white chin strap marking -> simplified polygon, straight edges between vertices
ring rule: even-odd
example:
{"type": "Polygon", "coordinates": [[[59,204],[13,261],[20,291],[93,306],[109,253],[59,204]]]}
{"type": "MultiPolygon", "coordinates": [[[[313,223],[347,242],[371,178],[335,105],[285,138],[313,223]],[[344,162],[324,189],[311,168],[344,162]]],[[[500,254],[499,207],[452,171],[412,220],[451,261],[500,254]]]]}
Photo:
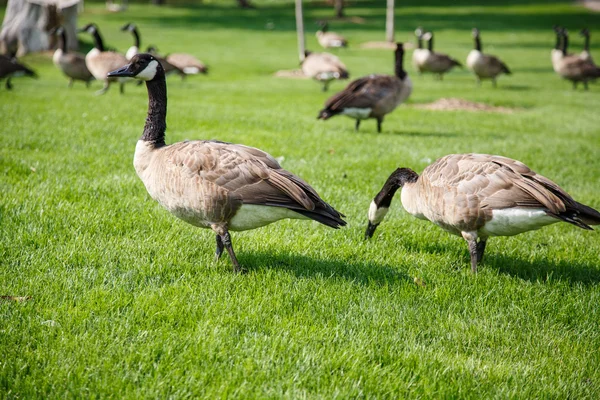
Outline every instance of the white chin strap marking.
{"type": "Polygon", "coordinates": [[[158,61],[154,60],[152,60],[141,72],[137,74],[136,78],[147,81],[152,80],[155,76],[157,72],[158,65],[158,61]]]}

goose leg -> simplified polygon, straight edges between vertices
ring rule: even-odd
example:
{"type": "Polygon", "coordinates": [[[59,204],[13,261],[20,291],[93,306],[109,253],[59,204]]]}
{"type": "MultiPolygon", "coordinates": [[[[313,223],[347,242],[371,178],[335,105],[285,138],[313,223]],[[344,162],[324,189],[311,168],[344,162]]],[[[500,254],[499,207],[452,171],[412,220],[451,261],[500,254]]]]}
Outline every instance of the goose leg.
{"type": "Polygon", "coordinates": [[[68,84],[68,88],[72,88],[74,82],[73,78],[70,78],[68,84]]]}
{"type": "Polygon", "coordinates": [[[220,258],[222,254],[224,247],[223,243],[219,234],[216,234],[216,260],[217,262],[220,258]]]}
{"type": "Polygon", "coordinates": [[[103,95],[109,88],[109,82],[105,80],[103,88],[96,92],[95,95],[103,95]]]}
{"type": "Polygon", "coordinates": [[[242,273],[246,272],[245,269],[241,268],[238,261],[232,246],[231,239],[230,235],[226,226],[214,224],[211,227],[218,237],[217,242],[217,253],[219,250],[219,239],[222,245],[227,251],[233,264],[233,268],[234,272],[238,273],[242,273]]]}
{"type": "Polygon", "coordinates": [[[12,86],[11,82],[11,78],[9,77],[6,82],[5,86],[7,90],[11,90],[13,86],[12,86]]]}
{"type": "Polygon", "coordinates": [[[355,125],[355,131],[358,132],[361,121],[360,119],[357,119],[355,125]]]}
{"type": "Polygon", "coordinates": [[[478,251],[477,236],[476,232],[461,232],[462,236],[467,242],[470,254],[471,264],[472,273],[476,273],[477,271],[478,251]]]}
{"type": "Polygon", "coordinates": [[[326,92],[328,89],[329,81],[324,81],[322,89],[323,92],[326,92]]]}
{"type": "Polygon", "coordinates": [[[477,244],[476,251],[477,249],[477,261],[478,263],[482,261],[486,246],[487,240],[488,239],[480,239],[478,243],[477,244]]]}
{"type": "Polygon", "coordinates": [[[86,81],[86,88],[89,88],[90,86],[91,81],[87,80],[89,81],[86,81]]]}
{"type": "Polygon", "coordinates": [[[587,92],[588,88],[588,82],[586,81],[583,82],[584,87],[584,91],[585,89],[587,92]]]}
{"type": "Polygon", "coordinates": [[[381,133],[381,128],[383,120],[383,118],[377,118],[377,132],[380,133],[381,133]]]}
{"type": "Polygon", "coordinates": [[[124,94],[124,88],[125,84],[123,83],[124,82],[120,83],[120,94],[124,94]]]}

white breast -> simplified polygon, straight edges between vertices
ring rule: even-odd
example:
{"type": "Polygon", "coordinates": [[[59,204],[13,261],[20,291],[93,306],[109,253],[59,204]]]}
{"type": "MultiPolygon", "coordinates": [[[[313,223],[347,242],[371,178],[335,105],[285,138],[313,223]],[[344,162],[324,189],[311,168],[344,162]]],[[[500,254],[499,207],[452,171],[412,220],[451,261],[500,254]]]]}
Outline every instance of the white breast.
{"type": "Polygon", "coordinates": [[[344,115],[357,119],[365,119],[369,118],[372,108],[345,108],[342,113],[344,115]]]}
{"type": "Polygon", "coordinates": [[[560,220],[549,216],[543,209],[519,208],[509,208],[511,209],[494,210],[492,214],[492,219],[486,223],[484,227],[480,229],[480,233],[489,236],[511,236],[532,230],[536,230],[547,225],[559,222],[560,220]]]}
{"type": "Polygon", "coordinates": [[[252,229],[264,226],[282,219],[290,218],[293,219],[308,219],[307,217],[286,208],[255,205],[244,204],[236,213],[235,215],[228,224],[229,230],[240,231],[252,229]]]}
{"type": "Polygon", "coordinates": [[[131,60],[133,57],[134,56],[139,53],[139,50],[137,46],[131,46],[127,51],[125,56],[127,60],[131,60]]]}
{"type": "Polygon", "coordinates": [[[483,57],[482,53],[479,51],[474,49],[470,51],[467,57],[466,62],[468,68],[472,69],[480,62],[483,57]]]}

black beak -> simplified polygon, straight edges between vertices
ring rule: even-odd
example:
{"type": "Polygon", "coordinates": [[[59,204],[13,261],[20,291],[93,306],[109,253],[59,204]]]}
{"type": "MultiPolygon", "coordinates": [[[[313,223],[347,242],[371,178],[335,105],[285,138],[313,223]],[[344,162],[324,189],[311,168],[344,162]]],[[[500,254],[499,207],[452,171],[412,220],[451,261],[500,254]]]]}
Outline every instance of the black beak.
{"type": "Polygon", "coordinates": [[[370,239],[373,235],[379,224],[373,224],[369,221],[367,228],[365,232],[365,240],[366,240],[370,239]]]}
{"type": "Polygon", "coordinates": [[[112,71],[107,74],[108,77],[134,77],[134,75],[130,70],[131,63],[119,69],[112,71]]]}

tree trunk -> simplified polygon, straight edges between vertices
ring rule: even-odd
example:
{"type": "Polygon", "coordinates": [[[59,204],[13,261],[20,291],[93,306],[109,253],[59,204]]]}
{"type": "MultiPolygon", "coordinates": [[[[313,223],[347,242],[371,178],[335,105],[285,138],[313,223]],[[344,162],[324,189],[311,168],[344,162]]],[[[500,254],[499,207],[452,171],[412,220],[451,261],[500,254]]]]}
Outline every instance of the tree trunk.
{"type": "Polygon", "coordinates": [[[339,18],[343,18],[344,16],[344,0],[335,0],[335,5],[334,3],[336,17],[339,18]]]}
{"type": "Polygon", "coordinates": [[[50,42],[47,31],[61,23],[65,27],[68,39],[67,43],[70,49],[77,49],[78,45],[76,34],[77,24],[77,0],[60,2],[51,0],[39,1],[35,3],[25,0],[8,0],[5,16],[0,34],[0,53],[14,54],[21,56],[31,52],[41,51],[49,49],[50,42]],[[61,4],[64,8],[58,8],[61,4]]]}
{"type": "Polygon", "coordinates": [[[296,0],[295,3],[296,28],[297,32],[298,45],[298,49],[300,62],[304,61],[305,55],[305,42],[303,21],[303,17],[302,0],[296,0]]]}
{"type": "Polygon", "coordinates": [[[394,20],[394,0],[387,0],[386,23],[386,41],[390,42],[394,42],[395,21],[394,20]]]}

